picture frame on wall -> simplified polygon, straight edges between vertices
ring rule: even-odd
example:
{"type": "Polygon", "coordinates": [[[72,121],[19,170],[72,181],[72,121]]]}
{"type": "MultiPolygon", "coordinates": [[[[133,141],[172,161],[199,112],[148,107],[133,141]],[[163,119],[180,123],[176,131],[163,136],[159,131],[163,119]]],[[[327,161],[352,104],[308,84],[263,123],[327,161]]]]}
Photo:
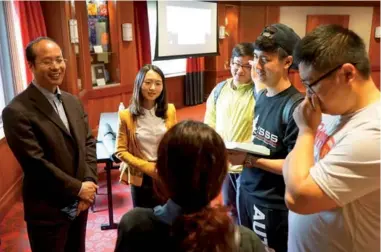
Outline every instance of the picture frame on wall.
{"type": "Polygon", "coordinates": [[[96,85],[100,82],[99,81],[103,79],[104,84],[106,82],[105,65],[103,64],[93,64],[92,63],[91,68],[92,84],[98,86],[96,85]],[[97,81],[98,79],[98,82],[97,81]]]}

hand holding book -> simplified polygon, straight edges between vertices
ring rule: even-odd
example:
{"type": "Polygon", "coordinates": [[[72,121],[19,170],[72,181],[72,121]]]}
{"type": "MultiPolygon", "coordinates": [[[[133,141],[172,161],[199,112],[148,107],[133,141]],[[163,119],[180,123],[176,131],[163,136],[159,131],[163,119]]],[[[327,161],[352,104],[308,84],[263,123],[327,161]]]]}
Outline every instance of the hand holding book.
{"type": "Polygon", "coordinates": [[[225,146],[227,150],[231,150],[239,152],[243,152],[252,154],[257,155],[264,156],[268,156],[270,155],[270,151],[269,149],[265,147],[260,145],[256,145],[250,142],[246,142],[242,143],[238,142],[225,142],[225,146]]]}

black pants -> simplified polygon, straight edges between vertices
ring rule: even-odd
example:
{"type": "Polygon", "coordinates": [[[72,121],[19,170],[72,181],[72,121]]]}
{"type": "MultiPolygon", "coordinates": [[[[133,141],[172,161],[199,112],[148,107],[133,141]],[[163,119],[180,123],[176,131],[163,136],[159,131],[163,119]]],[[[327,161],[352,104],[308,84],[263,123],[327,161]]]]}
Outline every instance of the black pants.
{"type": "Polygon", "coordinates": [[[72,221],[62,221],[57,223],[51,222],[35,221],[27,221],[27,230],[31,248],[33,252],[85,252],[86,222],[87,224],[88,211],[84,211],[77,217],[72,221]]]}
{"type": "Polygon", "coordinates": [[[141,187],[137,186],[131,185],[131,194],[133,203],[133,207],[153,208],[158,205],[162,203],[161,202],[154,191],[153,186],[153,181],[151,177],[145,174],[143,176],[143,181],[141,187]]]}
{"type": "Polygon", "coordinates": [[[232,173],[228,173],[226,176],[222,186],[222,192],[223,204],[226,206],[230,207],[231,209],[230,213],[232,217],[236,224],[239,224],[238,218],[237,205],[237,189],[239,182],[239,174],[232,173]]]}
{"type": "Polygon", "coordinates": [[[255,199],[249,194],[248,194],[240,187],[238,195],[238,212],[240,220],[242,225],[254,231],[261,239],[265,245],[269,247],[269,252],[287,252],[288,226],[288,210],[283,210],[270,208],[262,206],[256,203],[255,199]]]}

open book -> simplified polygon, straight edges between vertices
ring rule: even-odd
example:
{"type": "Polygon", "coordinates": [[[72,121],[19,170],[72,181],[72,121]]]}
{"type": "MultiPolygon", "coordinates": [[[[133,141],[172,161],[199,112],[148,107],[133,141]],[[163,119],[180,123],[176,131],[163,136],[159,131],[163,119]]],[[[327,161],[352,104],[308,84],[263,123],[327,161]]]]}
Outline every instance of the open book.
{"type": "Polygon", "coordinates": [[[250,153],[251,154],[265,156],[269,156],[270,154],[270,149],[267,148],[263,146],[252,144],[254,143],[248,142],[241,143],[239,142],[226,142],[225,140],[225,143],[226,149],[250,153]]]}

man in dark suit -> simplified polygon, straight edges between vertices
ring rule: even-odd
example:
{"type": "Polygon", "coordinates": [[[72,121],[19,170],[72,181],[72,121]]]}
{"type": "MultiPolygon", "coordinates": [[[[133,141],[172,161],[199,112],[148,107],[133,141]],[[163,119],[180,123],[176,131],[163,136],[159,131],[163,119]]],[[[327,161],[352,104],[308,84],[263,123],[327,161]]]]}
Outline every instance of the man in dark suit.
{"type": "Polygon", "coordinates": [[[85,237],[88,208],[94,199],[97,186],[97,176],[95,142],[88,125],[87,116],[79,99],[74,96],[59,89],[64,77],[66,66],[61,49],[51,38],[41,37],[29,43],[26,49],[26,55],[29,66],[33,73],[34,79],[27,89],[15,97],[2,112],[5,136],[11,149],[24,171],[23,192],[25,219],[32,251],[85,251],[85,237]]]}

